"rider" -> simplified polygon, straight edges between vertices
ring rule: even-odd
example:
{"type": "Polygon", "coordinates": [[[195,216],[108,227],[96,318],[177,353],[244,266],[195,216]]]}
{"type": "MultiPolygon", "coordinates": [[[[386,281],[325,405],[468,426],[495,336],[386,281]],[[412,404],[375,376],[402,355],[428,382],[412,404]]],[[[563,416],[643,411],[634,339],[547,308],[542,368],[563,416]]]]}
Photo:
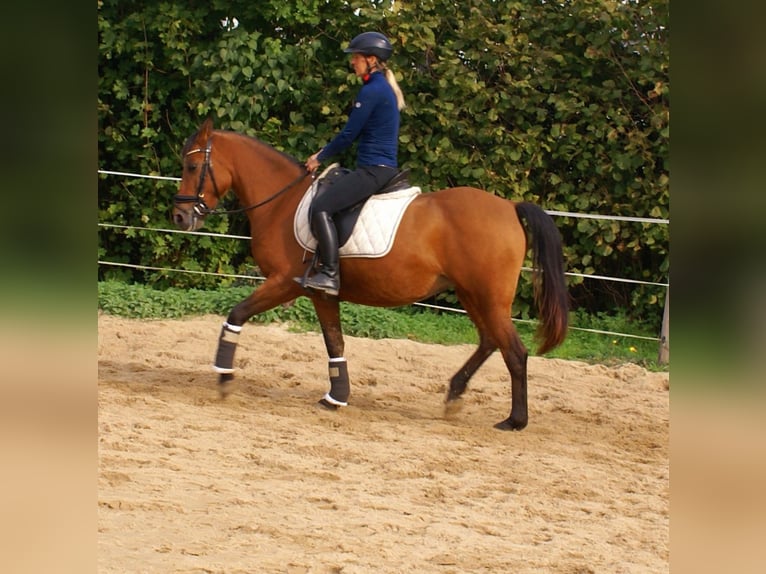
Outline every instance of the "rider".
{"type": "Polygon", "coordinates": [[[356,75],[362,79],[363,84],[357,95],[345,126],[329,143],[305,162],[306,169],[313,174],[323,160],[338,154],[358,140],[356,169],[337,179],[312,202],[311,228],[318,241],[319,270],[303,282],[303,278],[296,278],[305,288],[336,296],[340,289],[338,242],[337,231],[333,219],[336,213],[350,207],[371,196],[388,182],[398,171],[397,151],[398,147],[399,112],[405,105],[402,93],[393,74],[385,65],[393,50],[387,36],[377,32],[364,32],[355,37],[343,52],[351,54],[350,63],[356,75]]]}

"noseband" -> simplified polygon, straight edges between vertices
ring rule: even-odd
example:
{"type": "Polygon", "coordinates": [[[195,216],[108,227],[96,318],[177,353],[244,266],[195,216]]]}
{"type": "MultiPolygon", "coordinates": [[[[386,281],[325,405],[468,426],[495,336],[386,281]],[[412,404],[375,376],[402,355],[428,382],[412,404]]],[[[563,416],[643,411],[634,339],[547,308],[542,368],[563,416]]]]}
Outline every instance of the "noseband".
{"type": "Polygon", "coordinates": [[[205,149],[197,148],[191,150],[184,155],[188,156],[195,153],[204,152],[205,155],[197,186],[196,195],[188,195],[176,194],[174,197],[174,203],[179,204],[195,202],[192,208],[193,215],[196,217],[203,217],[213,212],[207,206],[204,200],[204,192],[203,190],[206,176],[209,172],[214,191],[217,197],[221,197],[215,179],[210,160],[212,145],[212,138],[208,138],[205,149]]]}

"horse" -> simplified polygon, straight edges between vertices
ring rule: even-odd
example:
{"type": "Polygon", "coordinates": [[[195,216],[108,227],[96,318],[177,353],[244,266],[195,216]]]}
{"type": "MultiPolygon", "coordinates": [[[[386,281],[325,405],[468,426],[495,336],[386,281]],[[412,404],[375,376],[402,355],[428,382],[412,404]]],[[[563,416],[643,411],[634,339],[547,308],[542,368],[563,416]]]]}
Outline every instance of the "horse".
{"type": "Polygon", "coordinates": [[[318,319],[328,355],[330,390],[319,403],[332,410],[347,406],[350,387],[339,304],[340,300],[368,306],[397,307],[420,301],[452,288],[478,331],[479,346],[450,380],[444,409],[455,412],[473,374],[499,348],[511,379],[511,413],[494,427],[503,430],[521,430],[528,425],[527,382],[527,350],[513,324],[511,310],[530,235],[533,270],[534,301],[540,318],[535,338],[541,355],[559,346],[567,336],[569,299],[565,281],[561,235],[551,217],[538,205],[528,202],[515,202],[474,187],[457,187],[419,194],[405,210],[389,253],[379,258],[341,258],[341,287],[337,298],[304,290],[294,278],[304,275],[311,262],[293,233],[295,212],[314,176],[295,158],[254,137],[232,131],[215,129],[209,117],[186,141],[182,150],[183,171],[171,214],[175,226],[187,230],[199,229],[210,213],[233,213],[215,208],[230,189],[238,196],[239,210],[248,216],[251,235],[251,252],[266,280],[231,310],[222,326],[214,366],[223,395],[234,377],[234,354],[241,329],[251,317],[302,296],[310,297],[318,319]]]}

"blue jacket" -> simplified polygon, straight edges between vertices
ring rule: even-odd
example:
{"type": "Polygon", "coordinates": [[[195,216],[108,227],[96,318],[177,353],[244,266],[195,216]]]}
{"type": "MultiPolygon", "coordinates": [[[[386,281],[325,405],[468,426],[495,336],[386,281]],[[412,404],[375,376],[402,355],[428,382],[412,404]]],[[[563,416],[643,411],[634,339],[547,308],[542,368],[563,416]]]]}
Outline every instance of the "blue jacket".
{"type": "Polygon", "coordinates": [[[320,161],[336,155],[349,148],[354,141],[358,139],[357,158],[357,167],[382,165],[398,168],[397,156],[399,123],[399,112],[394,92],[381,72],[374,72],[364,82],[355,100],[346,124],[342,131],[328,144],[322,149],[317,158],[320,161]]]}

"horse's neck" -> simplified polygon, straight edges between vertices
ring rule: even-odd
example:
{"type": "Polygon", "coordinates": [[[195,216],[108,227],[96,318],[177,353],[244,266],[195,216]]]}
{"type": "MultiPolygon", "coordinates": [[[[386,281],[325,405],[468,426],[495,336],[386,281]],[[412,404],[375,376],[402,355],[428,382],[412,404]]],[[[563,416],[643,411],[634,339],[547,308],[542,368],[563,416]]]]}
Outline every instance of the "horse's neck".
{"type": "Polygon", "coordinates": [[[304,168],[290,158],[258,140],[243,138],[248,148],[248,153],[237,155],[235,166],[235,190],[243,207],[255,205],[266,202],[263,207],[251,210],[251,217],[260,215],[259,211],[266,212],[283,205],[292,205],[293,212],[308,186],[308,182],[304,183],[300,180],[307,175],[304,168]]]}

